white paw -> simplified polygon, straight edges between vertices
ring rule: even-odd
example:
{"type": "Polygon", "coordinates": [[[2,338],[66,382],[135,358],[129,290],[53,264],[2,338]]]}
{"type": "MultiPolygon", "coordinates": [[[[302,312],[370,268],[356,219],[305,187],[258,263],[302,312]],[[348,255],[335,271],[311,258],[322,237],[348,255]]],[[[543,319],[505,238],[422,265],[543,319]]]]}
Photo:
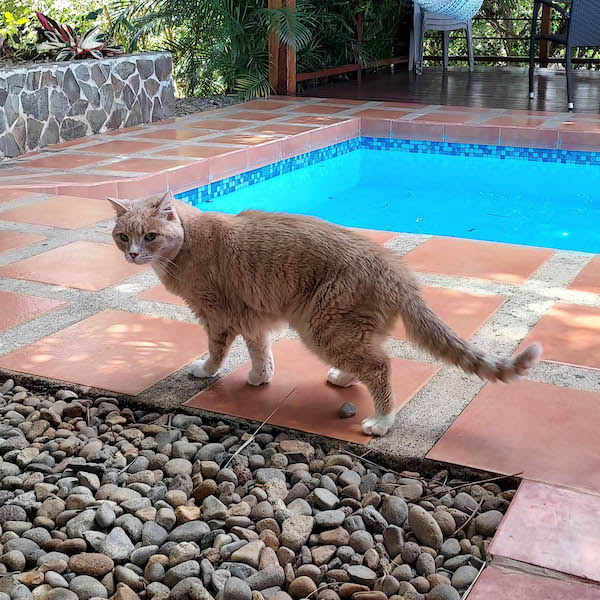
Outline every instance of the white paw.
{"type": "Polygon", "coordinates": [[[392,413],[387,415],[372,416],[362,421],[362,430],[366,435],[382,436],[386,434],[395,421],[396,414],[392,413]]]}
{"type": "Polygon", "coordinates": [[[212,377],[217,374],[218,369],[215,367],[210,355],[206,356],[196,361],[191,364],[191,372],[194,377],[201,378],[205,378],[212,377]]]}
{"type": "Polygon", "coordinates": [[[356,381],[355,377],[349,374],[343,372],[336,368],[333,367],[329,369],[328,376],[328,382],[336,386],[343,387],[347,387],[351,385],[356,381]]]}
{"type": "Polygon", "coordinates": [[[247,380],[250,385],[257,386],[268,383],[272,380],[274,373],[274,364],[272,356],[263,363],[258,365],[253,365],[251,371],[249,372],[247,380]]]}

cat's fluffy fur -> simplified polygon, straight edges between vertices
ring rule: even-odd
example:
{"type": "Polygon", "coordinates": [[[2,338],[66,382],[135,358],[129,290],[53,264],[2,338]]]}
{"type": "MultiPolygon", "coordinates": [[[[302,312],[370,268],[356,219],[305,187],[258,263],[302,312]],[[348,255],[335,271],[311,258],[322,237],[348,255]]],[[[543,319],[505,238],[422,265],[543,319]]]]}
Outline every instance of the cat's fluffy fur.
{"type": "Polygon", "coordinates": [[[539,362],[541,347],[534,344],[512,358],[501,358],[480,351],[456,334],[429,309],[415,280],[397,255],[349,230],[315,218],[284,214],[247,211],[235,216],[201,211],[174,199],[170,192],[139,201],[111,200],[118,214],[113,237],[130,262],[151,264],[166,288],[184,299],[206,329],[209,340],[209,356],[192,364],[192,373],[198,377],[213,377],[221,366],[236,335],[243,335],[253,364],[247,380],[254,386],[271,381],[274,371],[268,332],[287,321],[312,351],[330,366],[329,382],[346,387],[358,380],[368,388],[375,405],[375,415],[362,422],[365,434],[384,435],[395,420],[395,403],[390,381],[390,361],[382,345],[400,317],[410,338],[433,356],[487,380],[508,382],[525,374],[539,362]]]}

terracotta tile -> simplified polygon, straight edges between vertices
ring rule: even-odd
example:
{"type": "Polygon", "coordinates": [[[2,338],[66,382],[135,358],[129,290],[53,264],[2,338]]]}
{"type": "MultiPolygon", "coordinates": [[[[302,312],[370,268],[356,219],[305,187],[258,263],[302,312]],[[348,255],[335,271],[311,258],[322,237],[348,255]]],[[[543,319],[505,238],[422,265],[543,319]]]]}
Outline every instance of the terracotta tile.
{"type": "Polygon", "coordinates": [[[427,458],[502,474],[524,473],[522,477],[589,491],[596,493],[600,492],[600,473],[597,444],[599,393],[573,389],[523,380],[512,384],[487,384],[430,451],[427,458]]]}
{"type": "Polygon", "coordinates": [[[71,184],[57,185],[53,193],[57,194],[73,196],[82,196],[100,199],[104,199],[108,196],[117,196],[117,177],[113,181],[100,184],[71,184]]]}
{"type": "Polygon", "coordinates": [[[596,151],[600,149],[600,133],[584,131],[568,131],[562,130],[559,132],[560,138],[560,148],[566,150],[596,151]]]}
{"type": "Polygon", "coordinates": [[[447,141],[453,143],[467,143],[493,145],[498,145],[500,136],[500,128],[493,126],[469,125],[455,124],[447,124],[444,128],[447,141]]]}
{"type": "Polygon", "coordinates": [[[196,160],[191,163],[169,170],[166,174],[167,180],[167,188],[172,190],[187,186],[188,190],[194,187],[199,187],[209,183],[210,165],[210,160],[196,160]]]}
{"type": "Polygon", "coordinates": [[[0,188],[0,205],[18,200],[21,200],[31,196],[32,194],[31,192],[18,190],[9,190],[0,188]]]}
{"type": "Polygon", "coordinates": [[[106,201],[95,199],[60,195],[30,204],[0,212],[0,219],[24,223],[67,229],[75,229],[87,226],[114,216],[114,211],[106,201]]]}
{"type": "Polygon", "coordinates": [[[144,138],[159,139],[181,141],[185,141],[191,139],[201,137],[212,132],[209,130],[204,130],[197,128],[185,129],[180,128],[176,129],[159,129],[147,132],[136,136],[136,138],[144,138]]]}
{"type": "Polygon", "coordinates": [[[338,124],[316,129],[308,133],[312,150],[318,149],[332,145],[337,142],[338,134],[338,128],[337,130],[338,124]]]}
{"type": "Polygon", "coordinates": [[[600,254],[591,259],[571,284],[569,289],[600,294],[600,254]]]}
{"type": "Polygon", "coordinates": [[[0,275],[8,278],[21,279],[66,287],[97,291],[139,273],[146,268],[128,263],[125,259],[122,252],[114,245],[83,241],[77,241],[16,262],[0,268],[0,275]]]}
{"type": "MultiPolygon", "coordinates": [[[[273,346],[275,361],[275,377],[268,385],[255,388],[247,384],[246,379],[249,368],[247,364],[227,375],[186,403],[187,406],[258,421],[263,420],[291,393],[288,399],[271,419],[269,423],[356,443],[367,443],[371,438],[363,434],[360,428],[361,420],[373,413],[372,402],[363,385],[355,385],[348,388],[337,388],[326,382],[328,368],[298,342],[290,340],[282,340],[273,346]],[[340,405],[345,401],[353,402],[357,407],[357,415],[349,419],[341,419],[336,415],[340,405]]],[[[435,366],[393,358],[393,380],[399,409],[439,370],[435,366]]]]}
{"type": "Polygon", "coordinates": [[[572,131],[592,133],[596,134],[600,133],[600,122],[596,120],[589,120],[577,119],[575,120],[570,120],[564,121],[558,125],[558,129],[562,131],[572,131]]]}
{"type": "Polygon", "coordinates": [[[241,105],[241,108],[246,109],[261,110],[266,111],[277,110],[283,108],[287,108],[289,105],[289,103],[275,100],[267,99],[259,99],[247,102],[241,105]]]}
{"type": "Polygon", "coordinates": [[[247,151],[247,166],[252,169],[253,169],[272,164],[281,160],[282,154],[282,148],[281,141],[278,140],[251,147],[253,149],[247,151]]]}
{"type": "Polygon", "coordinates": [[[525,480],[520,486],[494,538],[489,550],[492,557],[517,561],[570,575],[590,581],[600,582],[600,496],[587,494],[572,490],[525,480]]]}
{"type": "Polygon", "coordinates": [[[504,115],[514,115],[521,116],[525,115],[534,116],[539,116],[549,118],[556,116],[560,113],[556,112],[531,110],[508,109],[504,111],[504,115]]]}
{"type": "Polygon", "coordinates": [[[338,132],[337,137],[337,141],[340,142],[350,140],[360,136],[361,128],[361,119],[355,118],[357,119],[349,119],[340,123],[336,124],[336,129],[338,132]]]}
{"type": "Polygon", "coordinates": [[[531,276],[554,252],[550,250],[506,244],[501,244],[454,238],[433,237],[405,255],[407,264],[416,271],[485,279],[514,284],[521,284],[531,276]]]}
{"type": "Polygon", "coordinates": [[[234,121],[222,119],[206,119],[198,121],[187,123],[188,126],[193,127],[203,128],[208,130],[225,131],[238,128],[244,125],[238,121],[234,121]]]}
{"type": "Polygon", "coordinates": [[[363,136],[370,137],[378,137],[387,138],[391,137],[392,125],[392,121],[388,119],[362,117],[361,122],[361,132],[363,136]]]}
{"type": "Polygon", "coordinates": [[[299,124],[306,124],[324,126],[330,125],[342,122],[347,119],[340,118],[310,115],[300,115],[296,116],[290,115],[290,117],[286,119],[286,122],[291,122],[299,124]]]}
{"type": "MultiPolygon", "coordinates": [[[[440,288],[428,287],[423,290],[425,298],[433,311],[463,338],[468,339],[474,335],[481,327],[500,307],[505,302],[506,298],[501,296],[470,293],[440,288]]],[[[406,339],[406,333],[401,320],[392,335],[397,338],[406,339]]]]}
{"type": "Polygon", "coordinates": [[[203,329],[197,325],[120,311],[106,310],[1,358],[0,366],[11,370],[130,395],[135,395],[186,365],[204,353],[208,347],[203,329]]]}
{"type": "Polygon", "coordinates": [[[174,160],[167,160],[163,158],[130,158],[124,160],[108,164],[102,167],[104,170],[129,172],[152,173],[162,172],[170,168],[175,168],[183,164],[189,164],[190,161],[174,160]]]}
{"type": "Polygon", "coordinates": [[[4,331],[8,329],[32,320],[57,308],[67,303],[52,299],[36,297],[17,293],[2,291],[0,289],[0,331],[4,331]]]}
{"type": "Polygon", "coordinates": [[[600,600],[600,589],[587,584],[572,580],[568,581],[560,580],[553,577],[546,577],[538,576],[527,573],[506,571],[495,567],[490,566],[483,571],[469,595],[469,600],[591,600],[600,600]]]}
{"type": "MultiPolygon", "coordinates": [[[[543,360],[557,363],[596,368],[600,368],[600,308],[556,303],[537,323],[523,342],[521,348],[534,341],[540,342],[544,347],[543,360]]],[[[600,383],[600,372],[598,378],[600,383]]]]}
{"type": "Polygon", "coordinates": [[[338,113],[347,110],[347,107],[338,107],[324,104],[320,103],[310,104],[298,106],[290,110],[301,113],[309,113],[319,115],[329,115],[338,113]]]}
{"type": "Polygon", "coordinates": [[[458,114],[439,112],[432,112],[418,117],[413,121],[417,122],[440,123],[458,123],[462,124],[468,122],[473,118],[473,114],[469,113],[458,114]]]}
{"type": "Polygon", "coordinates": [[[255,134],[229,134],[215,137],[211,139],[211,143],[220,144],[251,145],[250,146],[262,144],[271,141],[276,141],[278,138],[271,136],[255,134]]]}
{"type": "Polygon", "coordinates": [[[94,137],[85,137],[50,145],[43,148],[48,151],[62,150],[63,149],[90,143],[96,141],[94,137]]]}
{"type": "Polygon", "coordinates": [[[533,129],[514,127],[501,127],[500,134],[502,145],[506,146],[544,148],[556,148],[558,143],[558,131],[551,129],[533,129]]]}
{"type": "Polygon", "coordinates": [[[117,180],[117,197],[122,198],[134,199],[141,198],[147,195],[161,192],[167,188],[167,171],[160,173],[149,174],[121,180],[117,180]]]}
{"type": "Polygon", "coordinates": [[[282,158],[287,158],[300,155],[310,151],[311,147],[310,132],[285,138],[282,141],[282,158]]]}
{"type": "Polygon", "coordinates": [[[414,111],[425,108],[426,105],[416,103],[404,102],[383,102],[380,106],[387,108],[400,108],[409,109],[412,111],[414,111]]]}
{"type": "Polygon", "coordinates": [[[98,163],[103,158],[80,153],[55,153],[36,159],[24,161],[20,164],[27,167],[59,169],[63,170],[67,168],[72,169],[86,166],[98,163]]]}
{"type": "Polygon", "coordinates": [[[224,154],[212,157],[209,165],[211,181],[218,181],[227,177],[238,174],[246,170],[248,162],[248,149],[237,149],[237,150],[224,154]]]}
{"type": "Polygon", "coordinates": [[[351,99],[347,99],[327,98],[328,99],[323,99],[322,104],[334,105],[345,106],[355,106],[364,105],[368,103],[368,101],[362,100],[351,99]]]}
{"type": "MultiPolygon", "coordinates": [[[[133,134],[139,131],[147,130],[149,126],[133,126],[135,127],[130,127],[109,131],[103,133],[103,135],[113,137],[113,136],[133,134]]],[[[151,127],[158,127],[165,124],[165,121],[161,121],[160,123],[155,123],[147,124],[151,127]]]]}
{"type": "Polygon", "coordinates": [[[0,253],[10,250],[23,247],[33,243],[39,242],[46,239],[44,236],[28,234],[6,230],[3,230],[0,234],[0,253]]]}
{"type": "Polygon", "coordinates": [[[232,150],[230,146],[214,146],[192,145],[183,145],[167,150],[165,150],[152,155],[155,156],[174,156],[194,158],[208,158],[230,152],[232,150]]]}
{"type": "Polygon", "coordinates": [[[87,184],[100,184],[114,181],[117,176],[111,175],[97,175],[85,173],[76,173],[66,172],[68,173],[51,175],[44,177],[45,181],[48,181],[63,185],[68,184],[76,184],[80,185],[87,184]]]}
{"type": "Polygon", "coordinates": [[[436,107],[436,110],[443,112],[465,112],[477,114],[489,112],[493,109],[478,107],[461,106],[453,105],[440,105],[436,107]]]}
{"type": "Polygon", "coordinates": [[[158,302],[182,306],[186,306],[186,305],[182,298],[173,294],[168,291],[162,285],[158,285],[136,295],[137,299],[146,300],[154,302],[158,302]]]}
{"type": "Polygon", "coordinates": [[[278,117],[284,116],[284,113],[280,113],[268,111],[269,112],[263,111],[245,110],[247,111],[239,111],[226,114],[227,119],[241,120],[252,121],[266,121],[274,119],[278,117]]]}
{"type": "Polygon", "coordinates": [[[294,135],[313,130],[315,127],[298,125],[283,123],[276,123],[269,125],[264,125],[250,129],[249,132],[267,135],[294,135]]]}
{"type": "Polygon", "coordinates": [[[382,245],[394,238],[397,237],[398,233],[386,231],[366,229],[351,228],[352,230],[378,244],[382,245]]]}
{"type": "Polygon", "coordinates": [[[400,118],[411,113],[408,111],[394,110],[370,109],[366,109],[355,113],[351,116],[360,117],[372,119],[382,119],[395,120],[400,118]]]}
{"type": "Polygon", "coordinates": [[[486,120],[482,125],[489,126],[516,127],[533,128],[537,128],[545,122],[545,119],[531,116],[499,116],[486,120]]]}
{"type": "Polygon", "coordinates": [[[444,131],[444,124],[432,124],[410,121],[392,121],[392,137],[399,139],[431,141],[443,141],[444,131]]]}
{"type": "Polygon", "coordinates": [[[152,150],[160,147],[161,145],[156,143],[141,141],[115,140],[92,145],[86,148],[86,152],[94,152],[119,155],[125,155],[152,150]]]}

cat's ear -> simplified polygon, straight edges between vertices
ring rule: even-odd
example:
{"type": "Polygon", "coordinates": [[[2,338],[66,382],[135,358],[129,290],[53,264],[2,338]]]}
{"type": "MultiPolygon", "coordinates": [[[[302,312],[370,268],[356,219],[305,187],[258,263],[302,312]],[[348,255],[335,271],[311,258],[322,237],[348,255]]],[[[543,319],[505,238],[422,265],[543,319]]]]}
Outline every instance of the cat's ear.
{"type": "Polygon", "coordinates": [[[122,216],[131,208],[132,204],[131,200],[122,199],[118,199],[107,197],[107,200],[111,203],[117,214],[117,216],[122,216]]]}
{"type": "Polygon", "coordinates": [[[168,220],[171,220],[175,218],[174,207],[174,199],[173,195],[171,191],[167,191],[162,197],[158,196],[156,200],[153,203],[153,214],[158,217],[168,220]]]}

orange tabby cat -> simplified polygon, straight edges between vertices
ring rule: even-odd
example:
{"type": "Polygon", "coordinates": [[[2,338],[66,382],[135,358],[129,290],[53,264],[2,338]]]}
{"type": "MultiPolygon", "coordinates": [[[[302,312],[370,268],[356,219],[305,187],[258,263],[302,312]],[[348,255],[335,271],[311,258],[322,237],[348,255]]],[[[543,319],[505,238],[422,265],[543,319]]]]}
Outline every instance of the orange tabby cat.
{"type": "Polygon", "coordinates": [[[523,375],[538,363],[542,347],[533,344],[513,358],[500,358],[478,350],[458,336],[430,310],[416,281],[397,255],[351,231],[316,218],[284,214],[247,211],[235,216],[202,211],[175,200],[170,192],[138,201],[109,199],[118,213],[113,238],[129,262],[152,265],[166,289],[183,298],[205,327],[209,338],[209,355],[191,365],[195,377],[212,377],[218,372],[236,335],[243,335],[252,363],[247,382],[255,386],[270,382],[275,372],[268,333],[286,321],[299,333],[305,345],[330,366],[328,381],[337,386],[348,386],[358,380],[367,387],[375,404],[375,414],[362,422],[365,434],[384,435],[395,420],[395,403],[390,381],[390,360],[382,345],[400,317],[410,338],[436,357],[487,380],[508,382],[523,375]]]}

